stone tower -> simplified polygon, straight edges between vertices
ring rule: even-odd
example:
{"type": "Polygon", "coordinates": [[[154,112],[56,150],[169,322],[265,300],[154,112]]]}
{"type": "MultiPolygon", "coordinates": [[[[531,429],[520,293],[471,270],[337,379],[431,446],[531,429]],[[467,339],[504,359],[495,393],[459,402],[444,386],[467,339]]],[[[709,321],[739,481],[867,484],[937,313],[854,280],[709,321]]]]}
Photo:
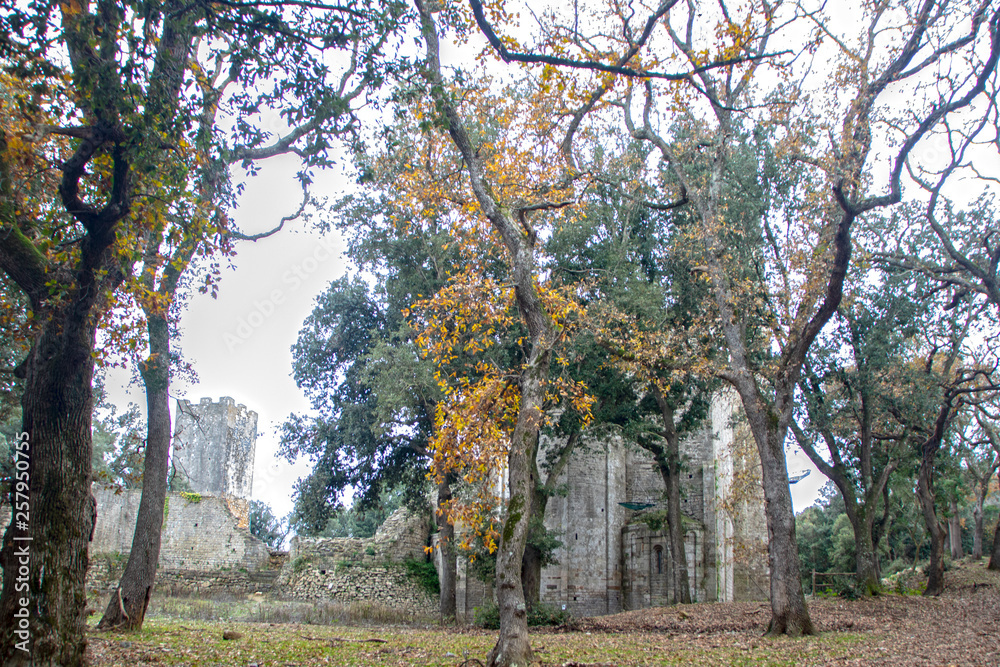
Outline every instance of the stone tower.
{"type": "Polygon", "coordinates": [[[209,398],[202,398],[199,404],[193,404],[186,400],[178,400],[173,445],[173,463],[178,475],[195,493],[231,499],[247,500],[251,497],[257,420],[257,413],[235,403],[231,397],[223,397],[216,403],[209,398]]]}

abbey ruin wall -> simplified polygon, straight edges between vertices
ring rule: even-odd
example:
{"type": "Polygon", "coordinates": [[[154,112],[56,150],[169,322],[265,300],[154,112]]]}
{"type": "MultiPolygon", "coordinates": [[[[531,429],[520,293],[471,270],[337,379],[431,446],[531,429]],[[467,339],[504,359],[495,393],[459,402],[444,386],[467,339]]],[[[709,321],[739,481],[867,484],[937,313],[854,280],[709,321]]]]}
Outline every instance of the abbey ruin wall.
{"type": "MultiPolygon", "coordinates": [[[[229,499],[190,493],[169,493],[166,498],[159,565],[160,569],[215,570],[226,568],[242,568],[249,571],[260,570],[269,559],[269,551],[266,545],[240,526],[241,518],[234,510],[235,503],[229,499]]],[[[98,518],[89,552],[95,556],[110,554],[129,554],[141,495],[141,490],[118,491],[113,489],[95,488],[93,492],[98,502],[98,518]]]]}

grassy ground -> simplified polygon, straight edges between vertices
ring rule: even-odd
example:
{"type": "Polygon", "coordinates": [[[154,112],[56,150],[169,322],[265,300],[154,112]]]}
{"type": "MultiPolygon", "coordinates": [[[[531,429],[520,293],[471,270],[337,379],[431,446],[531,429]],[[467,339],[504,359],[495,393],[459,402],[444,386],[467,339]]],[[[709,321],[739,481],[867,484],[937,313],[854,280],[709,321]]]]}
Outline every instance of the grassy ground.
{"type": "MultiPolygon", "coordinates": [[[[130,636],[96,635],[90,640],[99,665],[417,665],[454,666],[471,657],[483,658],[496,640],[494,632],[407,628],[342,628],[327,626],[273,625],[151,619],[140,634],[130,636]],[[223,640],[223,631],[242,635],[235,639],[223,640]]],[[[770,639],[731,636],[693,641],[682,635],[663,635],[658,633],[614,634],[570,632],[535,634],[532,643],[537,657],[543,665],[588,664],[635,665],[757,665],[792,666],[847,659],[866,641],[861,634],[828,633],[808,640],[770,639]]]]}
{"type": "MultiPolygon", "coordinates": [[[[532,633],[532,643],[539,665],[571,667],[603,665],[731,665],[735,666],[864,665],[958,665],[983,666],[1000,664],[1000,577],[977,564],[964,564],[947,573],[948,591],[940,598],[890,594],[867,600],[822,599],[810,602],[810,612],[821,634],[801,639],[762,637],[769,616],[768,605],[758,603],[702,604],[645,610],[579,621],[568,626],[532,633]]],[[[395,610],[375,607],[276,603],[258,599],[223,602],[170,599],[160,601],[140,634],[91,633],[90,650],[94,665],[289,666],[340,665],[476,665],[495,642],[495,631],[428,625],[428,619],[409,619],[395,610]]]]}

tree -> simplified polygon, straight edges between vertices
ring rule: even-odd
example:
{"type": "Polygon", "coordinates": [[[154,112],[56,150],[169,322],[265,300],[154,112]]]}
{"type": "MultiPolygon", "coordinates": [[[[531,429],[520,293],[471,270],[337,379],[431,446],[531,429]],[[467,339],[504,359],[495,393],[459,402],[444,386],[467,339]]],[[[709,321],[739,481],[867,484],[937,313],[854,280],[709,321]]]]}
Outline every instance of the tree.
{"type": "Polygon", "coordinates": [[[904,371],[908,364],[907,349],[921,324],[919,307],[905,283],[884,276],[866,275],[863,281],[856,281],[849,301],[838,308],[837,327],[811,351],[800,385],[808,424],[804,429],[793,420],[791,427],[799,445],[821,472],[835,484],[843,499],[845,512],[853,531],[857,591],[874,595],[879,589],[881,577],[877,551],[890,517],[889,489],[891,477],[902,459],[910,455],[908,425],[897,422],[893,415],[907,413],[906,397],[915,389],[904,371]],[[824,444],[824,455],[814,444],[817,439],[824,444]]]}
{"type": "MultiPolygon", "coordinates": [[[[990,408],[985,405],[978,406],[980,412],[976,416],[977,423],[982,430],[994,452],[1000,455],[1000,440],[997,429],[996,424],[1000,416],[994,408],[990,408]]],[[[990,552],[990,559],[988,565],[988,570],[1000,570],[1000,518],[995,529],[993,543],[990,552]]],[[[994,470],[997,474],[998,484],[1000,486],[1000,470],[994,470]]],[[[977,533],[979,529],[978,524],[979,519],[977,516],[977,533]]]]}
{"type": "MultiPolygon", "coordinates": [[[[512,156],[491,148],[489,156],[480,156],[483,141],[474,141],[442,76],[438,29],[429,7],[416,0],[426,52],[425,75],[437,113],[461,158],[476,208],[505,249],[516,308],[526,329],[526,354],[511,382],[495,376],[477,384],[470,394],[464,394],[450,404],[453,410],[484,404],[482,398],[504,402],[500,414],[510,414],[514,422],[509,436],[501,436],[506,445],[506,462],[509,495],[503,515],[497,548],[497,598],[500,615],[499,639],[487,658],[488,665],[523,665],[531,663],[532,655],[527,630],[526,607],[521,577],[522,560],[529,531],[531,500],[537,482],[532,476],[539,431],[545,420],[544,407],[554,344],[558,341],[563,324],[556,322],[552,309],[560,304],[540,288],[536,255],[539,233],[528,218],[528,212],[564,208],[561,197],[567,186],[530,191],[533,184],[507,181],[488,169],[494,159],[504,162],[512,156]],[[505,387],[517,385],[516,403],[505,387]],[[519,198],[527,194],[529,202],[519,198]]],[[[446,424],[439,419],[436,437],[443,446],[437,450],[441,455],[460,442],[458,424],[453,420],[446,424]]],[[[514,159],[524,158],[524,147],[511,146],[514,159]]],[[[544,182],[547,175],[543,167],[536,180],[544,182]]]]}
{"type": "Polygon", "coordinates": [[[350,42],[351,16],[360,18],[355,26],[380,31],[380,22],[365,23],[362,9],[318,16],[301,6],[287,14],[301,29],[288,30],[280,7],[168,3],[60,3],[58,15],[11,8],[4,15],[3,58],[32,93],[20,96],[21,118],[27,118],[27,132],[16,131],[11,117],[5,117],[0,143],[3,204],[0,214],[0,267],[27,297],[33,317],[31,349],[21,367],[25,380],[22,427],[30,442],[30,523],[9,526],[3,541],[4,586],[0,604],[0,659],[7,664],[83,664],[86,643],[83,587],[94,514],[90,493],[92,388],[96,329],[137,262],[141,262],[148,234],[162,233],[165,202],[185,202],[190,177],[197,171],[192,147],[225,140],[221,132],[198,138],[191,135],[201,108],[199,92],[187,84],[197,77],[197,57],[207,53],[229,62],[229,73],[247,86],[235,105],[235,140],[254,150],[267,140],[251,123],[260,105],[279,99],[304,99],[304,104],[287,104],[289,121],[329,99],[312,95],[310,77],[290,77],[287,84],[255,97],[248,86],[271,76],[287,57],[313,49],[312,34],[328,35],[317,48],[350,42]],[[28,536],[32,541],[28,597],[15,593],[15,551],[28,536]],[[29,599],[28,628],[21,628],[15,620],[22,599],[29,599]],[[31,173],[22,169],[31,160],[46,167],[31,173]],[[41,576],[57,570],[62,577],[41,576]],[[195,52],[199,38],[205,50],[195,52]]]}
{"type": "Polygon", "coordinates": [[[991,423],[985,406],[977,406],[971,423],[957,433],[965,474],[971,479],[974,496],[973,507],[974,527],[972,557],[977,560],[982,559],[984,552],[984,505],[989,494],[991,481],[1000,468],[1000,439],[991,423]]]}
{"type": "MultiPolygon", "coordinates": [[[[687,143],[670,142],[653,124],[656,93],[651,79],[642,84],[641,120],[635,120],[631,96],[623,102],[626,123],[633,136],[656,147],[668,169],[689,196],[702,228],[707,269],[729,353],[729,366],[718,374],[739,392],[761,459],[768,521],[772,616],[769,633],[808,634],[813,632],[801,588],[783,443],[794,412],[796,390],[807,352],[840,303],[851,254],[851,227],[862,213],[897,203],[901,198],[901,174],[913,147],[948,115],[965,108],[982,93],[997,64],[996,12],[987,17],[985,6],[954,16],[935,12],[937,3],[927,1],[909,11],[900,26],[908,38],[890,48],[888,59],[873,61],[883,26],[898,21],[879,8],[865,8],[859,13],[871,28],[859,38],[843,40],[835,35],[820,11],[805,14],[816,25],[816,40],[831,39],[851,62],[840,71],[835,97],[846,94],[840,105],[827,107],[847,110],[838,119],[818,111],[794,112],[807,99],[790,87],[761,102],[774,114],[768,122],[782,127],[781,153],[791,158],[791,165],[818,165],[822,170],[800,179],[790,204],[771,214],[761,211],[761,230],[769,243],[774,282],[761,284],[778,354],[763,367],[754,363],[748,311],[740,302],[746,290],[740,278],[743,267],[732,263],[726,236],[729,230],[725,184],[731,171],[730,157],[746,117],[736,112],[752,105],[754,76],[780,26],[776,7],[766,6],[762,17],[750,13],[737,19],[724,5],[719,29],[729,36],[726,51],[748,55],[748,61],[719,72],[699,71],[689,79],[711,108],[704,118],[694,117],[692,105],[681,115],[694,140],[687,143]],[[897,135],[888,169],[888,193],[872,195],[864,180],[872,147],[872,129],[890,88],[908,80],[913,85],[945,56],[981,37],[988,17],[991,47],[985,60],[976,60],[975,75],[943,91],[940,98],[894,128],[897,135]],[[950,30],[951,20],[966,20],[971,27],[946,50],[935,47],[939,29],[950,30]],[[830,130],[830,144],[822,147],[823,157],[808,154],[817,145],[802,134],[811,121],[830,130]],[[804,256],[795,244],[778,245],[778,239],[808,238],[812,253],[804,256]],[[707,177],[694,179],[688,167],[702,163],[707,177]],[[789,122],[797,112],[806,123],[789,122]],[[784,228],[774,233],[777,220],[784,228]]],[[[692,6],[680,31],[667,24],[672,43],[694,68],[705,60],[696,44],[695,14],[692,6]]],[[[669,121],[678,118],[667,101],[657,111],[669,121]]]]}
{"type": "Polygon", "coordinates": [[[252,500],[249,506],[249,529],[251,534],[257,537],[272,549],[280,549],[289,531],[285,521],[275,516],[270,506],[262,501],[252,500]]]}
{"type": "MultiPolygon", "coordinates": [[[[171,375],[179,365],[177,356],[171,349],[171,335],[182,305],[177,296],[185,273],[199,258],[203,264],[213,255],[233,255],[233,239],[257,241],[280,231],[286,223],[302,214],[308,203],[312,169],[329,166],[328,146],[338,136],[352,133],[355,119],[351,105],[372,86],[372,58],[378,54],[386,38],[382,34],[368,35],[349,13],[337,29],[343,32],[338,47],[354,51],[348,65],[313,81],[311,117],[285,117],[291,128],[281,136],[269,137],[268,145],[238,144],[220,148],[210,143],[221,105],[234,97],[230,89],[240,82],[230,69],[231,59],[239,56],[240,45],[227,45],[194,72],[201,97],[194,142],[198,168],[187,203],[174,202],[163,224],[150,231],[146,239],[141,272],[135,286],[136,297],[146,318],[148,357],[138,364],[146,394],[149,429],[144,459],[149,483],[144,485],[129,560],[98,627],[140,629],[152,590],[159,550],[162,509],[166,491],[170,432],[169,391],[171,375]],[[305,196],[298,211],[281,219],[273,230],[249,236],[233,228],[226,213],[231,201],[227,170],[241,163],[246,169],[270,158],[293,153],[302,161],[298,177],[305,196]]],[[[303,70],[323,71],[317,67],[326,49],[293,43],[278,45],[303,70]]],[[[215,271],[205,271],[203,290],[217,290],[215,271]]],[[[298,93],[281,80],[273,82],[279,97],[283,88],[298,93]]],[[[292,24],[281,28],[293,34],[305,27],[292,24]]],[[[267,60],[255,55],[256,64],[267,66],[267,60]]],[[[364,20],[375,19],[378,15],[370,12],[364,20]]]]}
{"type": "Polygon", "coordinates": [[[971,324],[976,321],[981,309],[966,306],[966,311],[956,319],[950,314],[936,327],[928,328],[925,333],[927,340],[924,363],[918,373],[926,388],[925,393],[928,397],[924,409],[897,417],[912,427],[920,458],[916,491],[931,543],[931,548],[926,595],[940,595],[943,589],[944,548],[945,532],[937,514],[935,485],[939,453],[950,444],[947,438],[957,416],[963,408],[982,401],[997,390],[995,351],[969,349],[968,340],[971,324]]]}

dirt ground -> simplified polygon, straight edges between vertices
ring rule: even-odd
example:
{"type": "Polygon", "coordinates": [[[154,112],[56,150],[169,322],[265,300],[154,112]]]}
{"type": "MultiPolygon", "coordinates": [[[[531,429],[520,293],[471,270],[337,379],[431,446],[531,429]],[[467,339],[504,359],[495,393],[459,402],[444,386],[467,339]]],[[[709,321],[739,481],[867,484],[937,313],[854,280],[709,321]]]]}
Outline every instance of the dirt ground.
{"type": "MultiPolygon", "coordinates": [[[[855,654],[848,659],[838,658],[829,664],[866,666],[873,665],[964,665],[979,667],[1000,667],[1000,573],[986,571],[982,564],[962,564],[945,573],[946,591],[938,598],[915,595],[885,595],[871,599],[850,601],[838,598],[817,599],[809,603],[810,617],[820,633],[858,633],[864,638],[855,654]]],[[[768,603],[729,603],[657,608],[577,621],[577,628],[582,631],[610,633],[665,633],[684,637],[689,641],[715,645],[722,641],[747,642],[751,650],[766,641],[760,638],[771,616],[768,603]]]]}

